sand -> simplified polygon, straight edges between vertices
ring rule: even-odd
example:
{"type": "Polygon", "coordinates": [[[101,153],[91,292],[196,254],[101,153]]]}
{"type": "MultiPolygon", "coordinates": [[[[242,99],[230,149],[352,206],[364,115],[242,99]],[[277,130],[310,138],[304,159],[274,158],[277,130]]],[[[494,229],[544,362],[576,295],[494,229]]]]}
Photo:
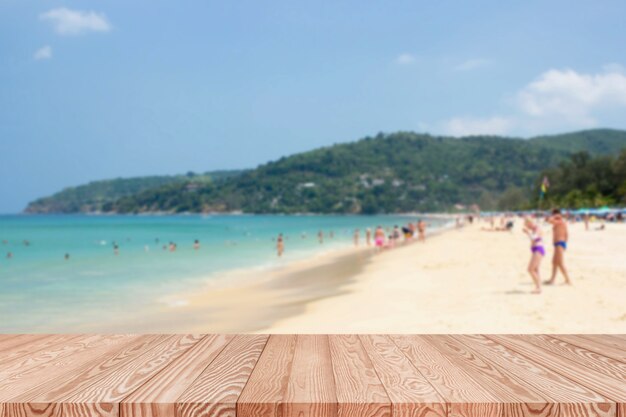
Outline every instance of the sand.
{"type": "MultiPolygon", "coordinates": [[[[529,258],[528,239],[518,228],[512,232],[484,232],[481,224],[447,232],[428,240],[425,244],[413,244],[372,257],[340,294],[310,302],[302,313],[278,321],[261,331],[273,333],[549,333],[626,333],[626,224],[609,224],[606,231],[585,231],[582,224],[570,225],[570,246],[565,254],[574,286],[562,285],[562,277],[557,278],[557,285],[544,287],[541,295],[529,294],[533,287],[525,268],[529,258]]],[[[542,278],[550,275],[552,248],[548,246],[548,253],[541,266],[542,278]]],[[[545,239],[551,243],[551,234],[548,227],[545,239]]]]}
{"type": "MultiPolygon", "coordinates": [[[[520,231],[519,222],[514,232],[482,232],[483,223],[430,236],[426,243],[415,242],[376,254],[372,248],[349,248],[266,270],[257,269],[236,271],[208,279],[205,287],[186,294],[174,294],[158,303],[158,308],[124,321],[111,321],[97,330],[110,332],[299,333],[626,333],[626,224],[609,224],[605,231],[585,231],[582,224],[570,225],[570,245],[566,253],[566,260],[574,286],[565,286],[560,276],[555,286],[544,286],[542,295],[530,294],[533,286],[526,270],[530,254],[528,238],[520,231]]],[[[548,253],[541,266],[543,279],[550,275],[552,247],[548,244],[548,253]]],[[[545,241],[551,242],[550,228],[546,228],[545,241]]]]}

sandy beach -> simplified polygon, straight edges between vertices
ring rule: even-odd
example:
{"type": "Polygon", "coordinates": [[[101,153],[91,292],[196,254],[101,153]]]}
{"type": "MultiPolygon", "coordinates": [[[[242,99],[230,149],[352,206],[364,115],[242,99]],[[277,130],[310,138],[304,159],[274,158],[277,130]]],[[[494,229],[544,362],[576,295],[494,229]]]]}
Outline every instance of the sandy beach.
{"type": "MultiPolygon", "coordinates": [[[[528,260],[528,239],[519,230],[519,222],[513,233],[480,231],[481,224],[451,231],[431,239],[425,244],[415,244],[384,253],[373,258],[351,284],[346,286],[343,294],[314,302],[307,306],[304,313],[278,322],[264,330],[275,333],[289,332],[430,333],[626,333],[626,271],[623,264],[624,249],[626,245],[626,224],[608,225],[605,231],[585,231],[582,223],[570,226],[570,246],[565,257],[574,286],[560,285],[562,278],[558,277],[556,286],[544,286],[542,295],[533,295],[531,280],[525,270],[528,260]]],[[[548,253],[541,266],[542,279],[550,276],[552,247],[548,247],[548,253]]],[[[552,241],[548,229],[546,239],[552,241]]]]}
{"type": "MultiPolygon", "coordinates": [[[[626,272],[623,265],[623,249],[626,245],[626,224],[609,224],[605,231],[585,230],[582,224],[570,225],[570,243],[566,259],[574,285],[565,287],[560,276],[555,286],[544,286],[542,295],[530,294],[533,287],[526,271],[529,256],[528,239],[521,231],[518,220],[514,232],[487,232],[481,230],[485,222],[447,231],[430,237],[426,243],[413,243],[377,254],[370,248],[350,248],[269,270],[244,270],[230,273],[218,280],[212,279],[204,290],[188,294],[173,294],[158,312],[123,323],[111,323],[101,330],[113,331],[196,332],[318,333],[626,333],[626,272]]],[[[541,268],[542,278],[547,279],[550,275],[552,248],[549,244],[541,268]]],[[[551,242],[550,229],[544,226],[546,241],[551,242]]]]}

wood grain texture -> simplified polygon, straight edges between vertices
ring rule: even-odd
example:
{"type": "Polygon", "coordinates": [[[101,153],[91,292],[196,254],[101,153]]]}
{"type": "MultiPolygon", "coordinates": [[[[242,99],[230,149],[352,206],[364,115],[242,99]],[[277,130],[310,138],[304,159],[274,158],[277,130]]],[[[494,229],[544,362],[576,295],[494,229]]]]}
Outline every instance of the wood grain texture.
{"type": "Polygon", "coordinates": [[[2,359],[3,355],[9,353],[15,349],[19,349],[24,346],[29,346],[35,343],[40,340],[49,339],[53,335],[39,334],[21,334],[17,335],[7,335],[0,340],[0,359],[2,359]]]}
{"type": "Polygon", "coordinates": [[[358,336],[354,335],[333,335],[329,337],[331,361],[336,385],[339,417],[359,416],[366,417],[391,417],[391,402],[358,336]]]}
{"type": "Polygon", "coordinates": [[[466,345],[493,362],[504,368],[513,375],[538,390],[551,402],[558,404],[559,414],[575,417],[586,417],[590,416],[599,417],[611,417],[615,415],[614,402],[591,389],[523,356],[511,349],[486,337],[477,335],[454,336],[466,345]]]}
{"type": "Polygon", "coordinates": [[[80,360],[80,365],[75,367],[76,363],[57,378],[52,379],[27,391],[18,397],[14,397],[13,401],[40,403],[57,402],[69,397],[95,382],[100,376],[120,366],[133,358],[142,354],[147,350],[163,342],[171,336],[167,335],[146,335],[133,338],[130,342],[122,345],[117,345],[111,350],[89,349],[76,355],[80,360]]]}
{"type": "Polygon", "coordinates": [[[164,341],[144,350],[144,353],[132,357],[120,364],[101,373],[90,381],[88,386],[81,388],[79,392],[66,396],[61,399],[63,403],[63,417],[89,417],[93,415],[118,417],[119,413],[119,403],[126,397],[182,355],[204,337],[200,335],[177,335],[168,337],[164,341]],[[102,411],[107,410],[108,414],[102,411]]]}
{"type": "Polygon", "coordinates": [[[288,381],[283,412],[285,416],[312,417],[334,417],[338,415],[336,390],[331,362],[329,340],[328,335],[298,335],[293,360],[290,377],[288,381]]]}
{"type": "Polygon", "coordinates": [[[404,417],[445,417],[447,413],[446,402],[426,379],[387,335],[365,335],[360,337],[362,343],[380,380],[385,388],[392,403],[392,415],[404,417]]]}
{"type": "MultiPolygon", "coordinates": [[[[550,351],[551,353],[559,355],[577,364],[585,366],[626,384],[626,363],[621,362],[589,350],[546,335],[524,335],[523,340],[532,344],[542,349],[550,351]]],[[[626,342],[624,347],[626,350],[626,342]]]]}
{"type": "Polygon", "coordinates": [[[488,354],[481,355],[479,351],[472,349],[454,337],[434,336],[418,336],[424,338],[446,356],[457,366],[465,371],[501,401],[508,402],[541,403],[547,400],[539,391],[519,379],[500,362],[496,361],[488,354]]]}
{"type": "Polygon", "coordinates": [[[0,342],[0,366],[4,368],[8,363],[25,357],[31,357],[37,354],[42,353],[57,346],[62,347],[80,338],[85,338],[85,335],[48,335],[40,338],[36,338],[18,346],[7,348],[2,347],[0,342]]]}
{"type": "Polygon", "coordinates": [[[500,404],[503,416],[556,416],[559,412],[558,406],[550,402],[537,390],[527,384],[506,368],[493,362],[488,355],[482,355],[452,337],[440,336],[422,336],[431,344],[436,347],[458,366],[463,369],[474,379],[486,388],[493,395],[497,397],[500,404]]]}
{"type": "Polygon", "coordinates": [[[502,413],[502,402],[461,368],[455,365],[433,346],[424,339],[417,336],[405,335],[401,336],[391,336],[396,344],[413,364],[435,389],[446,401],[448,405],[448,416],[461,417],[499,417],[502,413]]]}
{"type": "Polygon", "coordinates": [[[25,398],[47,392],[45,383],[54,387],[65,380],[64,375],[69,378],[80,369],[101,355],[115,355],[118,350],[137,342],[138,336],[120,335],[109,335],[69,357],[47,362],[35,368],[31,368],[0,381],[0,402],[11,400],[15,402],[22,402],[25,398]]]}
{"type": "MultiPolygon", "coordinates": [[[[101,343],[105,342],[106,336],[100,335],[91,335],[91,336],[72,338],[64,338],[65,341],[40,350],[38,345],[33,346],[33,352],[29,355],[19,355],[10,360],[4,362],[0,371],[0,380],[9,380],[18,374],[24,375],[31,369],[36,368],[36,371],[40,372],[49,367],[53,366],[61,360],[77,353],[83,350],[97,346],[101,343]]],[[[20,351],[28,350],[27,346],[20,351]]]]}
{"type": "Polygon", "coordinates": [[[315,416],[328,417],[389,417],[404,416],[427,417],[626,417],[626,366],[623,335],[488,335],[331,335],[152,335],[0,335],[0,382],[0,417],[267,417],[315,416]]]}
{"type": "Polygon", "coordinates": [[[588,367],[581,366],[582,362],[579,360],[575,362],[563,356],[541,348],[521,337],[490,335],[489,338],[501,344],[533,361],[534,363],[542,365],[558,373],[587,387],[592,386],[594,391],[600,394],[606,398],[616,402],[626,401],[626,385],[624,381],[625,375],[618,379],[612,377],[608,374],[599,372],[588,367]]]}
{"type": "Polygon", "coordinates": [[[266,344],[268,336],[264,335],[237,335],[183,394],[176,404],[176,417],[236,417],[236,403],[266,344]]]}
{"type": "Polygon", "coordinates": [[[202,373],[232,339],[233,335],[209,335],[204,337],[177,359],[122,401],[120,405],[120,417],[169,417],[175,415],[175,407],[176,401],[183,393],[202,373]]]}
{"type": "Polygon", "coordinates": [[[626,347],[617,348],[610,345],[600,338],[596,338],[592,339],[578,335],[554,335],[553,337],[584,348],[625,363],[626,363],[626,347]]]}
{"type": "Polygon", "coordinates": [[[577,335],[590,341],[595,341],[601,343],[606,346],[612,347],[622,351],[626,350],[626,335],[620,334],[610,334],[592,335],[586,334],[588,335],[577,335]]]}
{"type": "Polygon", "coordinates": [[[285,398],[297,341],[297,335],[271,335],[242,393],[237,402],[237,417],[276,417],[284,415],[282,408],[285,398]]]}

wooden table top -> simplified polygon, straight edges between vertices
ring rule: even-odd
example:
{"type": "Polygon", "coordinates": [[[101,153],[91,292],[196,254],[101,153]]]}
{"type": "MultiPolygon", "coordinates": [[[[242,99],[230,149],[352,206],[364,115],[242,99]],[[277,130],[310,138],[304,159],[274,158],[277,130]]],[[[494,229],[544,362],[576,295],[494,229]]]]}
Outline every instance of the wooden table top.
{"type": "Polygon", "coordinates": [[[240,335],[0,335],[0,417],[99,417],[120,416],[163,417],[292,416],[383,417],[400,416],[423,417],[591,416],[596,417],[626,417],[626,335],[240,335]]]}

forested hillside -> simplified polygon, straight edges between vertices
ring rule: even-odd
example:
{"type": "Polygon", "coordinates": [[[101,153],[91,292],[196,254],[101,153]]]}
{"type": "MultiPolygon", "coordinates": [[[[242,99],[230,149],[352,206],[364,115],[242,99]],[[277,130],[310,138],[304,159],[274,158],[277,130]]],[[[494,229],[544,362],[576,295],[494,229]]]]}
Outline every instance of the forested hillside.
{"type": "MultiPolygon", "coordinates": [[[[335,145],[285,157],[220,181],[205,181],[184,176],[155,187],[148,187],[113,198],[98,206],[101,211],[120,213],[165,212],[223,212],[240,211],[254,213],[387,213],[446,210],[458,204],[477,204],[484,209],[509,209],[529,205],[535,195],[538,178],[546,171],[569,159],[572,154],[583,151],[595,156],[616,154],[626,146],[626,132],[602,129],[528,139],[519,139],[490,136],[477,136],[461,138],[441,137],[405,132],[367,137],[356,142],[335,145]]],[[[74,211],[83,211],[90,204],[73,204],[74,211]]]]}

